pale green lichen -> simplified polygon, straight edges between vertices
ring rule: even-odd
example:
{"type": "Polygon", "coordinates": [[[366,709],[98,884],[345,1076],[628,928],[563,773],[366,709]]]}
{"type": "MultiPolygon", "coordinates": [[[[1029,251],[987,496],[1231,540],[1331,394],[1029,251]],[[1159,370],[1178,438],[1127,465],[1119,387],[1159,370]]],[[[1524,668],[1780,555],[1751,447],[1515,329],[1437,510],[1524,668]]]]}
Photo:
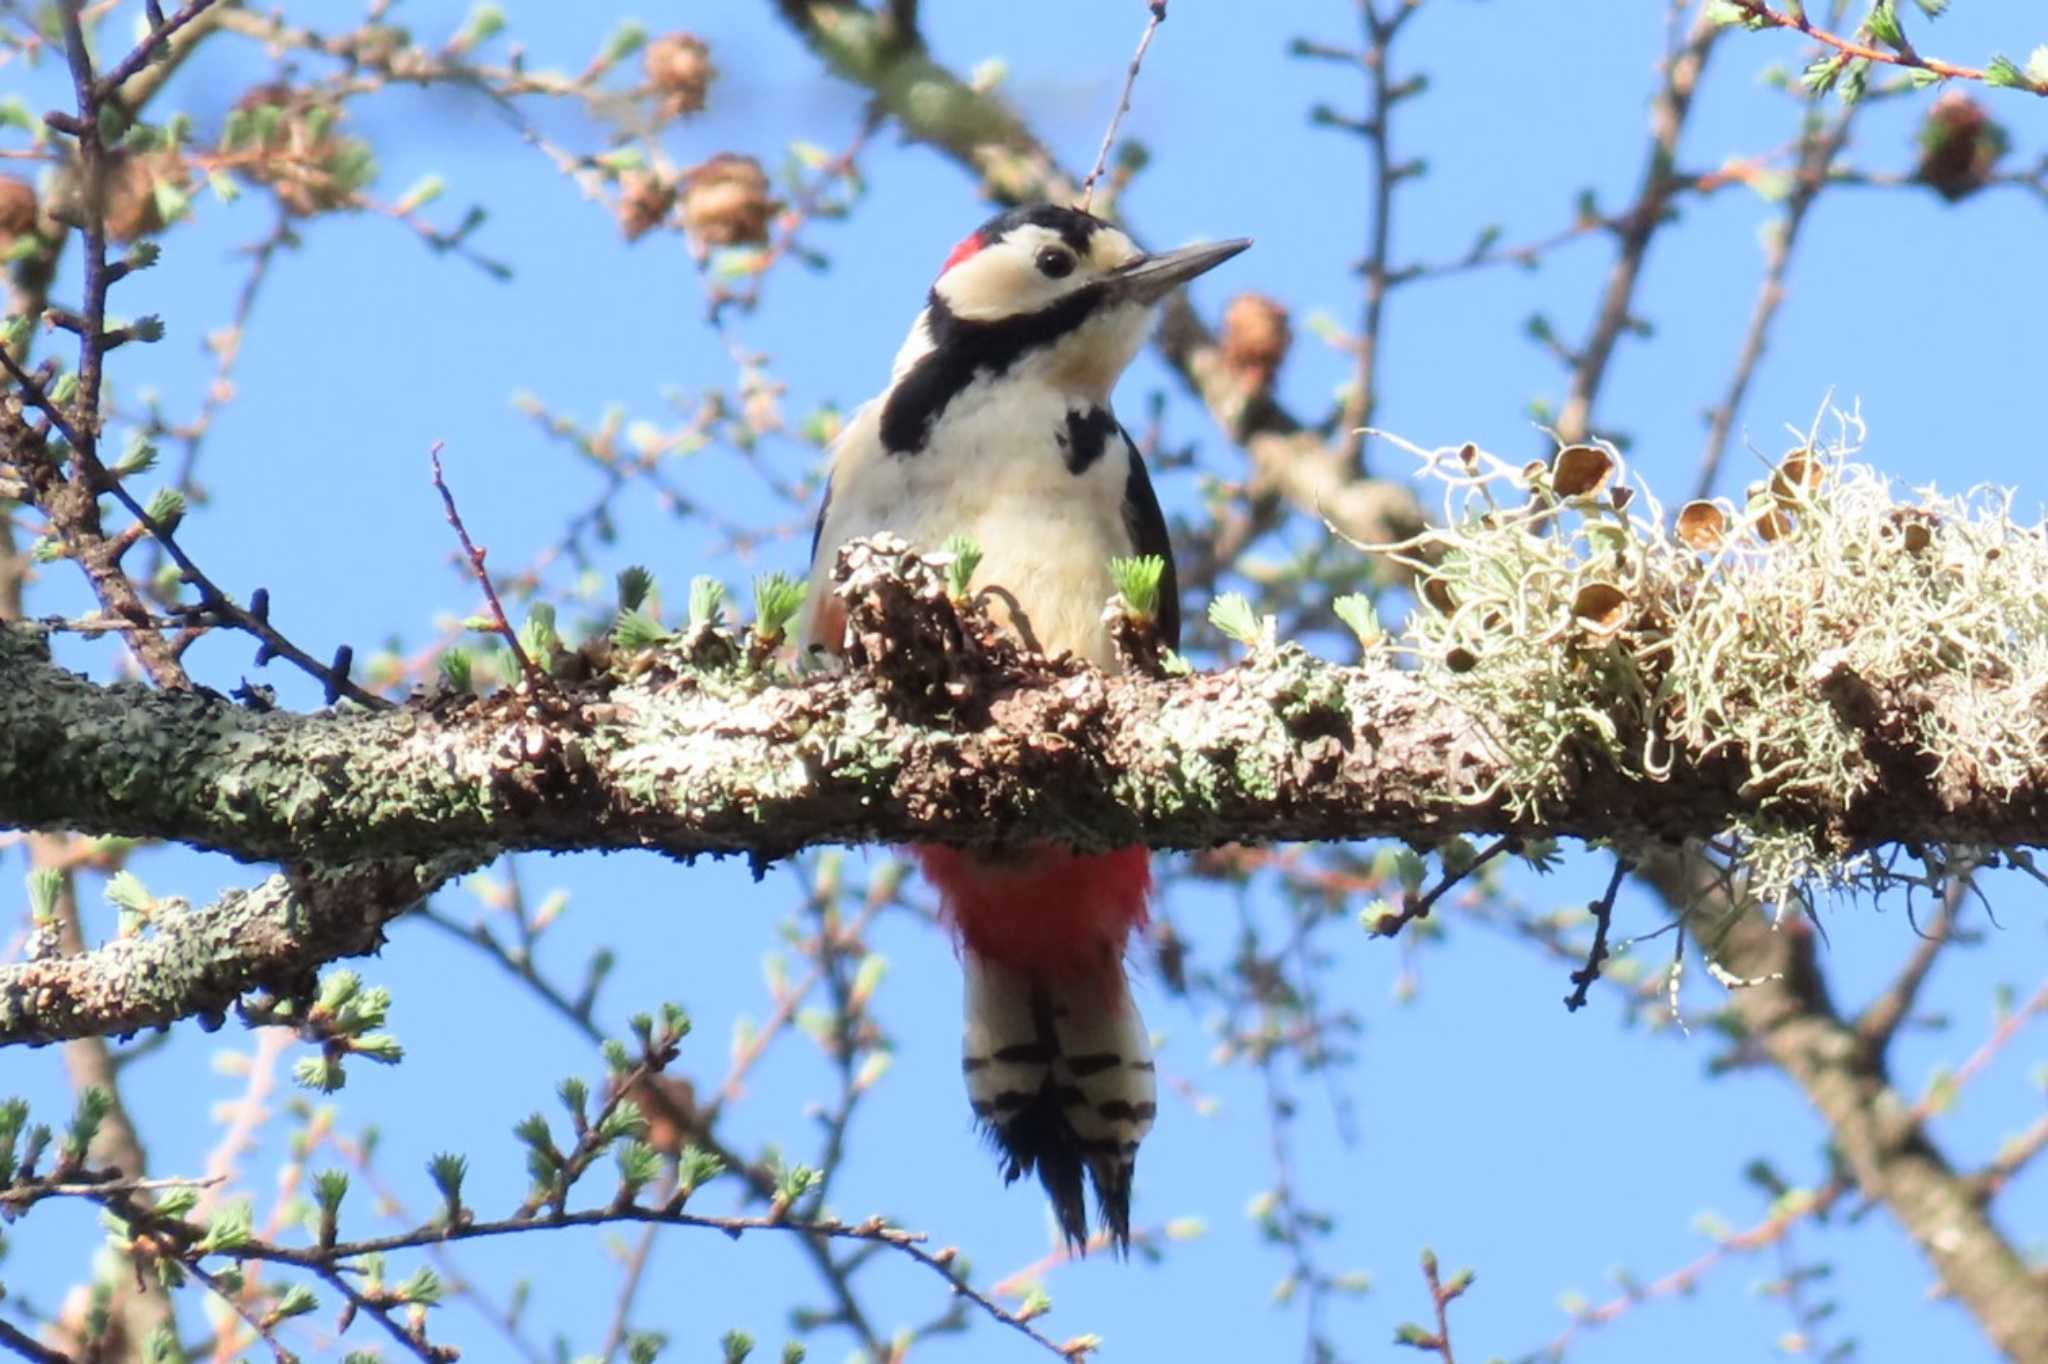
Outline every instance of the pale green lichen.
{"type": "Polygon", "coordinates": [[[2010,494],[1986,489],[1949,497],[1926,488],[1902,502],[1886,479],[1855,460],[1865,433],[1857,415],[1834,410],[1820,420],[1741,502],[1690,503],[1672,523],[1646,487],[1629,485],[1621,456],[1609,446],[1568,446],[1549,462],[1514,468],[1473,447],[1417,453],[1447,490],[1443,527],[1388,549],[1416,569],[1423,599],[1405,642],[1426,685],[1476,718],[1506,768],[1496,784],[1467,798],[1503,798],[1517,816],[1539,824],[1589,757],[1658,782],[1727,759],[1738,765],[1757,814],[1732,828],[1752,891],[1778,904],[1807,880],[1856,881],[1867,864],[1843,859],[1801,811],[1844,808],[1883,781],[1866,722],[1874,708],[1913,717],[1907,740],[1939,772],[1966,763],[1968,783],[1997,794],[2018,788],[2048,751],[2048,535],[2014,519],[2010,494]]]}

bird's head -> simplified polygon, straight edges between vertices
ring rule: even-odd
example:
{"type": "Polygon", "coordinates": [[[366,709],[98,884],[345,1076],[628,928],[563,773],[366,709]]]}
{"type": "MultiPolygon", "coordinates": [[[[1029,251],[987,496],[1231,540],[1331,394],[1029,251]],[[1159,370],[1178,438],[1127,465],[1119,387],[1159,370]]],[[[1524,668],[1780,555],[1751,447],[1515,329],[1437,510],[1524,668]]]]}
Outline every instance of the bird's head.
{"type": "Polygon", "coordinates": [[[1155,318],[1158,305],[1171,290],[1247,248],[1244,238],[1148,254],[1115,225],[1073,208],[1039,205],[1009,210],[984,224],[954,247],[932,288],[926,310],[898,362],[899,373],[920,359],[951,353],[985,374],[1029,366],[1037,377],[1081,395],[1101,400],[1140,348],[1155,318]]]}

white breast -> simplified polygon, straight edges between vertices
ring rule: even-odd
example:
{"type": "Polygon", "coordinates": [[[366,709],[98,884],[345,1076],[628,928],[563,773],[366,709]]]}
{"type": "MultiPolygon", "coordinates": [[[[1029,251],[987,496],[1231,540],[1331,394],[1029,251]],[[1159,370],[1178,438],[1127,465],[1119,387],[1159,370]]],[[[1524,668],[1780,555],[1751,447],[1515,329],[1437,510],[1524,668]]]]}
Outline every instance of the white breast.
{"type": "Polygon", "coordinates": [[[1014,596],[1039,647],[1050,654],[1071,651],[1109,669],[1116,661],[1099,618],[1112,589],[1108,559],[1135,552],[1121,509],[1128,468],[1124,443],[1113,435],[1103,456],[1078,476],[1067,469],[1057,437],[1066,420],[1069,399],[1051,386],[1012,383],[971,385],[950,403],[925,450],[906,456],[884,454],[877,434],[880,401],[862,408],[834,447],[832,493],[813,568],[812,601],[824,601],[838,547],[856,537],[891,531],[921,549],[935,550],[955,534],[974,539],[984,556],[973,583],[978,590],[999,588],[1014,596]]]}

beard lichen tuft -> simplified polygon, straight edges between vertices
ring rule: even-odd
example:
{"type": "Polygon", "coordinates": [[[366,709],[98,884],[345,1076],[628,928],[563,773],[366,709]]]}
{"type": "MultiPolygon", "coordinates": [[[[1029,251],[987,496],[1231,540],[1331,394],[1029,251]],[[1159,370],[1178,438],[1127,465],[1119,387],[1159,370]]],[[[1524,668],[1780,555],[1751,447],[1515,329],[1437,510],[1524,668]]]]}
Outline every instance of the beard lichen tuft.
{"type": "Polygon", "coordinates": [[[1877,875],[1856,812],[1896,782],[1930,782],[1997,795],[2023,786],[2048,749],[2048,535],[2015,519],[2010,493],[1987,488],[1949,496],[1926,487],[1903,500],[1887,479],[1858,461],[1865,430],[1856,413],[1829,409],[1739,498],[1690,503],[1671,519],[1610,446],[1613,477],[1585,478],[1595,447],[1567,446],[1555,460],[1517,467],[1470,448],[1415,452],[1446,493],[1441,527],[1383,549],[1417,572],[1420,601],[1404,643],[1427,687],[1475,717],[1505,768],[1496,783],[1459,799],[1504,800],[1516,815],[1539,827],[1589,762],[1655,782],[1692,781],[1748,810],[1725,830],[1755,899],[1781,906],[1811,883],[1861,886],[1877,875]]]}

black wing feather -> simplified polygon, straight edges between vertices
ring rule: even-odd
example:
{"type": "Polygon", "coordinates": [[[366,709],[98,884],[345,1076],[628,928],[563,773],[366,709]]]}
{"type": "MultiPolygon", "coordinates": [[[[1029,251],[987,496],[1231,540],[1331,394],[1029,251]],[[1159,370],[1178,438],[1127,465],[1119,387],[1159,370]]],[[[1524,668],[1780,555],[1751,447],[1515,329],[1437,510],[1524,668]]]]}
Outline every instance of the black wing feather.
{"type": "Polygon", "coordinates": [[[1177,577],[1167,524],[1139,452],[1127,433],[1118,428],[1127,454],[1128,472],[1123,501],[1123,516],[1137,555],[1158,555],[1166,563],[1161,582],[1158,623],[1161,638],[1168,648],[1178,650],[1180,646],[1181,614],[1177,577]]]}
{"type": "Polygon", "coordinates": [[[809,565],[815,569],[821,539],[832,497],[832,483],[828,473],[815,523],[809,551],[809,565]]]}

